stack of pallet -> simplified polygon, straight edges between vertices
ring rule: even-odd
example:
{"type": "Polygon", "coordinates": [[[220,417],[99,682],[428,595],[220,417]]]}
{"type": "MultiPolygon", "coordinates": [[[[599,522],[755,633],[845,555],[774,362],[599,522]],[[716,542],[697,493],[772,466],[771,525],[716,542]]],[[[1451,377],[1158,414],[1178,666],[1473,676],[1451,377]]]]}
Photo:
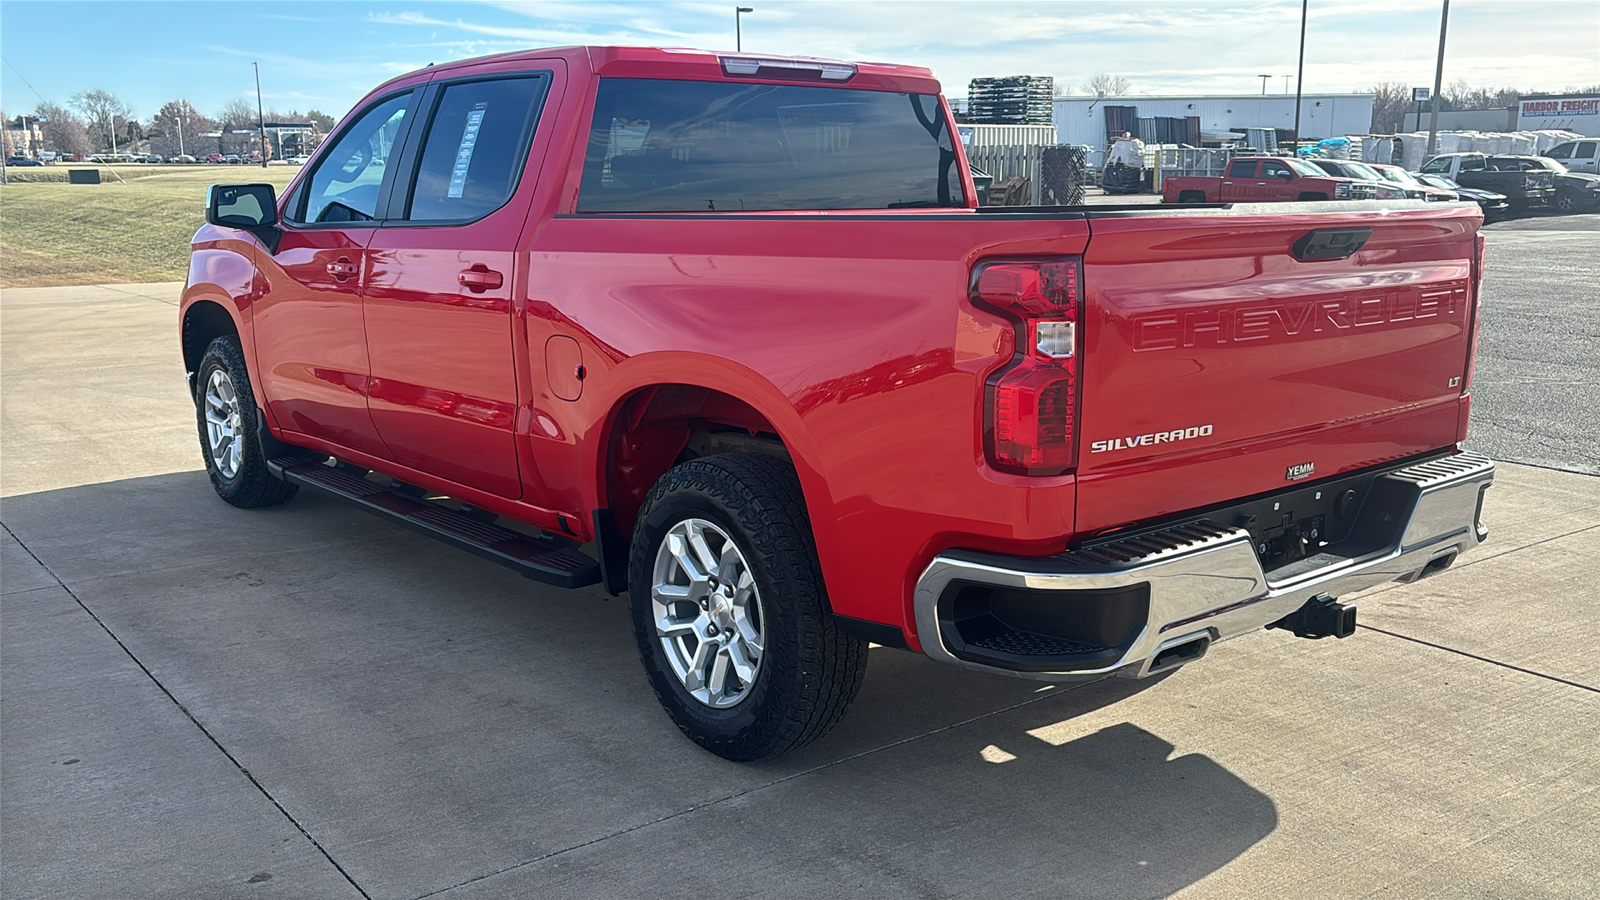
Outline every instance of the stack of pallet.
{"type": "Polygon", "coordinates": [[[1048,76],[1013,76],[1009,77],[977,78],[970,80],[968,98],[968,122],[981,124],[1053,125],[1053,78],[1048,76]]]}

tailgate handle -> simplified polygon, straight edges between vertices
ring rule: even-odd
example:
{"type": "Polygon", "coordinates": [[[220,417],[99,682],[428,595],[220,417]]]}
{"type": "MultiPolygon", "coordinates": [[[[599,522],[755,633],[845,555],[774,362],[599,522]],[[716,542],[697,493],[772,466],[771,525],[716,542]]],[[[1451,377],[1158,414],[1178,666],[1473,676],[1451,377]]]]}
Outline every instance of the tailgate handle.
{"type": "Polygon", "coordinates": [[[1293,257],[1305,261],[1348,258],[1360,249],[1371,236],[1371,227],[1319,229],[1308,232],[1296,241],[1292,248],[1293,257]]]}

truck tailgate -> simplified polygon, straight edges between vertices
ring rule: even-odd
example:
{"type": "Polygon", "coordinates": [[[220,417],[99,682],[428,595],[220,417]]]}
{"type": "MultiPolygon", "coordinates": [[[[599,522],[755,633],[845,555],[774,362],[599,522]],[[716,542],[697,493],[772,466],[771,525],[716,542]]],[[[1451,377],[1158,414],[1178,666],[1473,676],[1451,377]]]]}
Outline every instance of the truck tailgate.
{"type": "Polygon", "coordinates": [[[1085,261],[1085,315],[1077,522],[1079,533],[1107,530],[1127,523],[1242,498],[1450,446],[1464,430],[1468,402],[1464,390],[1475,301],[1477,209],[1422,210],[1418,204],[1349,203],[1289,212],[1285,205],[1238,207],[1234,210],[1093,218],[1085,261]],[[1347,258],[1301,259],[1309,232],[1371,229],[1363,246],[1347,258]]]}

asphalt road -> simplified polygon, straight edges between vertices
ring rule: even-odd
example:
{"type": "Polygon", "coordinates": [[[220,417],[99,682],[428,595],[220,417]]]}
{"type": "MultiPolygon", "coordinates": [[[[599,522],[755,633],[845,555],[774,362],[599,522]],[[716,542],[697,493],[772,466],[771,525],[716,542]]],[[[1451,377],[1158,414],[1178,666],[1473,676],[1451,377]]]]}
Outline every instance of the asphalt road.
{"type": "MultiPolygon", "coordinates": [[[[283,507],[247,513],[218,501],[198,463],[195,428],[175,347],[177,284],[7,290],[0,297],[0,525],[0,895],[27,898],[225,898],[828,897],[1251,898],[1504,898],[1554,900],[1593,896],[1600,876],[1600,667],[1584,627],[1600,604],[1600,477],[1503,462],[1484,505],[1491,540],[1433,579],[1355,594],[1362,629],[1350,641],[1303,641],[1272,631],[1237,638],[1166,678],[1056,687],[956,670],[905,652],[875,648],[862,696],[834,734],[795,753],[753,765],[727,764],[683,740],[657,706],[639,669],[622,601],[540,587],[476,558],[306,491],[283,507]]],[[[1495,225],[1475,443],[1523,428],[1548,436],[1538,465],[1593,465],[1594,353],[1594,220],[1574,217],[1495,225]]]]}
{"type": "Polygon", "coordinates": [[[1488,237],[1481,340],[1473,387],[1474,407],[1467,445],[1496,459],[1600,475],[1600,214],[1517,218],[1485,226],[1488,237]]]}

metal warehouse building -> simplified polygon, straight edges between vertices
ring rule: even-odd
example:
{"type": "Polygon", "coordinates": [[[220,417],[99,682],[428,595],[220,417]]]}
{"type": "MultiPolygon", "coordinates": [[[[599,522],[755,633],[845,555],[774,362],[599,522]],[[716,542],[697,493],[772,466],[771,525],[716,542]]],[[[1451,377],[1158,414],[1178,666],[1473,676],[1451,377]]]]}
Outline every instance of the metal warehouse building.
{"type": "MultiPolygon", "coordinates": [[[[1198,119],[1198,133],[1238,132],[1253,127],[1293,130],[1295,123],[1295,96],[1250,94],[1221,96],[1176,96],[1064,97],[1054,100],[1054,121],[1060,143],[1104,148],[1108,137],[1108,126],[1128,122],[1130,117],[1143,118],[1198,119]],[[1120,108],[1133,107],[1131,115],[1120,108]],[[1108,117],[1107,106],[1114,109],[1108,117]]],[[[1371,94],[1316,94],[1301,98],[1301,139],[1317,139],[1369,133],[1375,95],[1371,94]]]]}

